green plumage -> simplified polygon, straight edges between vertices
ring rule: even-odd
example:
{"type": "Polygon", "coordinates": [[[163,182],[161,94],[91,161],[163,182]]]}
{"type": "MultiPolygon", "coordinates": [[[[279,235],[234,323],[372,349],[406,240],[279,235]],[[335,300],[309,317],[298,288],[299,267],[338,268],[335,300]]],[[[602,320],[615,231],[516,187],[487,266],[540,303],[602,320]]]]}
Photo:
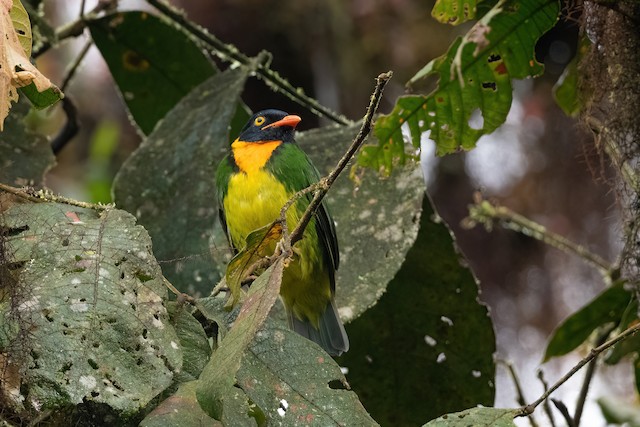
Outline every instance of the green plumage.
{"type": "MultiPolygon", "coordinates": [[[[293,141],[294,127],[300,119],[277,110],[267,110],[258,113],[252,117],[231,147],[231,152],[219,165],[216,178],[221,222],[233,247],[242,250],[247,235],[252,231],[270,223],[278,217],[281,208],[292,195],[318,181],[319,174],[306,155],[293,141]]],[[[324,202],[306,229],[302,240],[294,247],[294,258],[283,274],[281,293],[292,329],[321,345],[329,354],[338,355],[348,349],[348,339],[338,315],[333,299],[335,288],[335,271],[340,263],[335,227],[324,202]]],[[[311,196],[304,196],[287,211],[287,221],[290,230],[295,227],[310,201],[311,196]]]]}

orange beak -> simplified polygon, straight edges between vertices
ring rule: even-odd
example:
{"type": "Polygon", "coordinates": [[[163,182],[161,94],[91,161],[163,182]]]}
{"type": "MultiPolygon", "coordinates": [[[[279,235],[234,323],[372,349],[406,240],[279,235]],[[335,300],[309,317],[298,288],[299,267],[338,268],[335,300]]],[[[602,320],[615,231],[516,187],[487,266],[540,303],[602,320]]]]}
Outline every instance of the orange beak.
{"type": "Polygon", "coordinates": [[[289,126],[293,128],[295,128],[300,121],[302,120],[300,116],[294,115],[288,115],[286,116],[280,120],[265,126],[260,130],[264,130],[273,127],[289,126]]]}

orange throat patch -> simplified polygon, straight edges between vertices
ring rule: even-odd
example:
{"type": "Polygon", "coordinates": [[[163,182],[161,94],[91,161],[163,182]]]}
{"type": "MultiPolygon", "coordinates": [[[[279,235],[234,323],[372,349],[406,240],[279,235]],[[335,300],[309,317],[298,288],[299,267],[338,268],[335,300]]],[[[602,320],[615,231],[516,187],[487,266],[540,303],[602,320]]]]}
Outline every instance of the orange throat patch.
{"type": "Polygon", "coordinates": [[[239,169],[243,172],[247,173],[259,170],[267,163],[275,149],[283,143],[279,140],[256,142],[247,142],[236,139],[231,145],[235,162],[239,169]]]}

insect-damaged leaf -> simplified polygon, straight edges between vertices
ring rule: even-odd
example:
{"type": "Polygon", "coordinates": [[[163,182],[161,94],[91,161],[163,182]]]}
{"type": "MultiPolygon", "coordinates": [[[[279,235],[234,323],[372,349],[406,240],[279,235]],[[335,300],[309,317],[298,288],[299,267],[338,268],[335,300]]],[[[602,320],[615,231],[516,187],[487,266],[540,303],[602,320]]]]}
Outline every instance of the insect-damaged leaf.
{"type": "Polygon", "coordinates": [[[496,408],[482,407],[469,409],[461,412],[444,415],[424,425],[424,427],[467,427],[471,426],[476,427],[515,427],[513,420],[516,416],[520,414],[521,410],[517,409],[504,409],[496,408]]]}
{"type": "Polygon", "coordinates": [[[480,136],[493,131],[504,122],[511,105],[512,93],[511,79],[531,77],[540,74],[543,68],[534,58],[534,47],[537,39],[555,24],[559,10],[558,0],[524,2],[513,0],[499,1],[463,38],[457,38],[446,54],[431,61],[409,81],[409,86],[428,76],[435,76],[439,79],[437,88],[428,95],[410,95],[399,98],[391,114],[381,117],[376,121],[375,132],[379,144],[365,146],[358,160],[360,164],[378,169],[388,174],[396,164],[402,164],[412,156],[404,141],[402,128],[406,124],[413,150],[419,148],[423,135],[435,141],[438,156],[462,149],[468,150],[474,147],[480,136]]]}
{"type": "Polygon", "coordinates": [[[0,215],[0,226],[6,237],[4,244],[6,262],[1,267],[9,270],[14,280],[10,282],[10,302],[2,307],[2,317],[12,319],[20,331],[8,344],[11,364],[23,368],[20,389],[9,391],[23,397],[14,402],[19,406],[23,400],[43,410],[67,407],[89,402],[103,404],[123,417],[134,414],[171,383],[174,373],[181,369],[182,359],[179,342],[163,304],[166,294],[160,269],[151,252],[151,242],[144,228],[136,225],[133,217],[124,211],[112,209],[101,212],[53,203],[15,205],[0,215]]]}

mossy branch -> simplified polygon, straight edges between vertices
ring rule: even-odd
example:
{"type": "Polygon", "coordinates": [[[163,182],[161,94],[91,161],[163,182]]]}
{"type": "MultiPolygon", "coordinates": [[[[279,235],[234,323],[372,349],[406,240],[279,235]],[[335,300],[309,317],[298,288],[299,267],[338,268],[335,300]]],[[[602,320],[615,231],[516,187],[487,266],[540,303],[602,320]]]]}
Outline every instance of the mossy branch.
{"type": "Polygon", "coordinates": [[[90,209],[101,211],[115,207],[113,204],[96,204],[80,201],[55,194],[47,190],[37,190],[29,187],[19,188],[0,183],[0,191],[11,194],[25,200],[36,203],[44,203],[48,202],[55,203],[59,203],[90,209]]]}
{"type": "Polygon", "coordinates": [[[489,231],[493,228],[494,222],[498,222],[503,227],[523,234],[543,242],[568,253],[576,255],[599,270],[609,282],[618,277],[618,268],[598,255],[562,236],[549,230],[545,227],[503,206],[498,206],[485,199],[477,192],[474,196],[474,204],[469,206],[469,216],[463,220],[462,226],[469,229],[480,223],[489,231]]]}

